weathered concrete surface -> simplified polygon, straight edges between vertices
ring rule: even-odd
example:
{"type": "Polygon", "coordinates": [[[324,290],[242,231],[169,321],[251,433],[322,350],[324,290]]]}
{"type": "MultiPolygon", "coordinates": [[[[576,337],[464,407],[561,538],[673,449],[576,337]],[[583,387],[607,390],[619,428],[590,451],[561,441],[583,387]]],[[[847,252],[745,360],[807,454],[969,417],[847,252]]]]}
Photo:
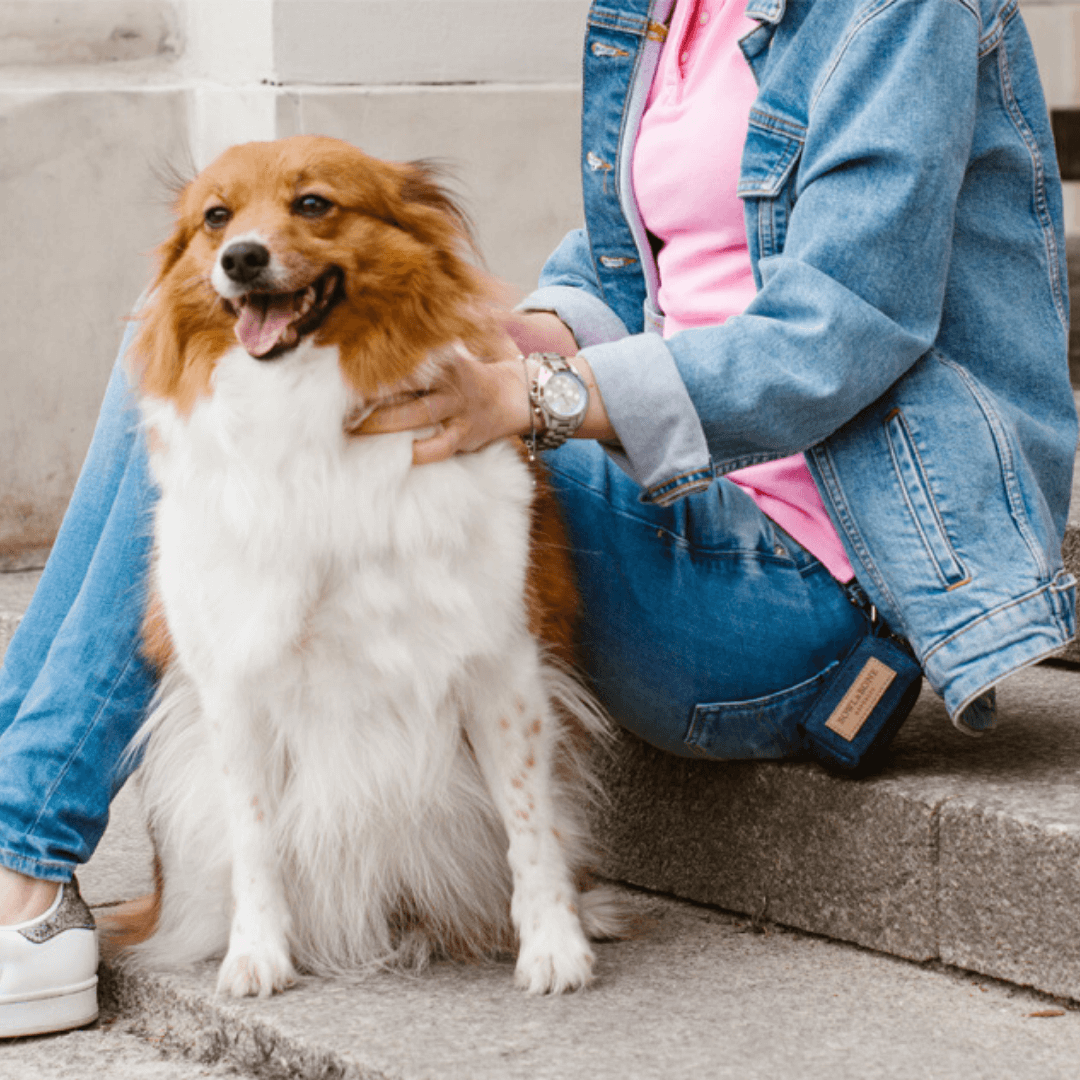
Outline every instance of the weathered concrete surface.
{"type": "Polygon", "coordinates": [[[86,452],[129,308],[150,279],[153,264],[144,256],[167,233],[170,217],[162,184],[153,175],[154,167],[183,157],[184,94],[166,90],[26,91],[0,86],[0,130],[4,146],[0,174],[0,232],[5,250],[0,260],[0,287],[6,318],[0,361],[0,560],[50,543],[58,526],[86,452]]]}
{"type": "Polygon", "coordinates": [[[918,960],[938,956],[936,815],[940,796],[879,781],[852,783],[834,779],[810,764],[710,763],[670,757],[626,736],[602,780],[611,802],[597,816],[595,831],[606,847],[603,872],[614,879],[773,920],[918,960]]]}
{"type": "Polygon", "coordinates": [[[459,967],[441,964],[419,977],[381,974],[353,981],[310,979],[274,999],[238,1001],[214,999],[212,966],[192,974],[110,979],[107,993],[145,1036],[167,1051],[191,1054],[194,1061],[230,1065],[264,1076],[464,1080],[540,1080],[584,1076],[602,1080],[669,1078],[874,1078],[1073,1078],[1080,1049],[1080,1013],[1069,1011],[1049,1018],[1030,1015],[1061,1007],[1024,991],[950,971],[921,967],[778,928],[755,934],[747,921],[655,897],[632,897],[652,923],[638,940],[600,945],[598,984],[582,993],[556,999],[533,999],[513,989],[511,964],[459,967]]]}
{"type": "Polygon", "coordinates": [[[92,64],[127,64],[147,60],[173,59],[179,46],[176,5],[165,0],[98,0],[90,4],[82,0],[51,0],[46,5],[37,0],[0,0],[0,67],[67,67],[92,64]]]}
{"type": "Polygon", "coordinates": [[[356,84],[579,83],[581,78],[581,52],[589,0],[416,0],[354,0],[344,5],[338,0],[276,0],[273,25],[277,80],[289,84],[356,84]]]}
{"type": "Polygon", "coordinates": [[[1007,686],[1005,695],[1017,721],[955,759],[951,799],[942,806],[939,823],[940,883],[939,899],[941,958],[949,962],[1080,1000],[1080,673],[1044,670],[1024,676],[1024,685],[1007,686]]]}
{"type": "Polygon", "coordinates": [[[231,1066],[202,1064],[186,1058],[170,1056],[152,1041],[130,1031],[128,1019],[107,1014],[91,1028],[61,1034],[0,1042],[0,1079],[5,1080],[152,1080],[194,1080],[201,1077],[236,1077],[236,1072],[231,1066]]]}
{"type": "Polygon", "coordinates": [[[613,878],[778,921],[914,959],[934,958],[1080,1000],[1080,676],[1073,670],[1045,666],[1020,673],[1000,689],[1001,725],[980,741],[960,735],[950,725],[941,703],[926,691],[897,740],[892,764],[878,777],[857,782],[833,779],[810,765],[716,764],[668,758],[626,736],[603,779],[612,799],[596,824],[609,852],[605,870],[613,878]]]}

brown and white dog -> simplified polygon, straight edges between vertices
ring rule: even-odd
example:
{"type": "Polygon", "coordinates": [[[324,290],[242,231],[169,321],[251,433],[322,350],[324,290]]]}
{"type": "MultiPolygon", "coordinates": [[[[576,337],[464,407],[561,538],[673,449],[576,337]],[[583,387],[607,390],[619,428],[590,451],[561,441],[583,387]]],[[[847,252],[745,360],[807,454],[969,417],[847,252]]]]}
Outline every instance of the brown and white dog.
{"type": "Polygon", "coordinates": [[[180,193],[175,234],[160,248],[160,268],[133,351],[152,465],[160,490],[146,649],[164,676],[145,734],[141,786],[161,871],[150,939],[130,950],[138,963],[175,965],[223,954],[218,989],[236,995],[265,995],[288,986],[297,970],[337,974],[385,964],[423,965],[430,956],[482,957],[517,948],[516,982],[531,992],[559,992],[587,985],[595,961],[587,938],[618,932],[618,914],[604,890],[581,891],[587,846],[582,811],[589,784],[582,747],[605,730],[597,706],[566,669],[576,598],[556,509],[514,443],[500,443],[435,464],[412,467],[413,433],[355,436],[348,430],[393,388],[425,389],[441,367],[491,347],[483,281],[463,258],[467,234],[461,214],[425,166],[382,163],[335,139],[304,136],[231,148],[180,193]]]}

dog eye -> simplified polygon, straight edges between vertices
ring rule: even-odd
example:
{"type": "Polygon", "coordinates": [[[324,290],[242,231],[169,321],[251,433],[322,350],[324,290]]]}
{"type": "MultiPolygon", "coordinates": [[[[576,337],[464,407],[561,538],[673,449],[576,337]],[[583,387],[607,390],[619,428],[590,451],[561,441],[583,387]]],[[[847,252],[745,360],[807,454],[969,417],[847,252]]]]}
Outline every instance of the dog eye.
{"type": "Polygon", "coordinates": [[[307,194],[296,199],[292,208],[294,213],[302,216],[314,218],[323,216],[332,208],[333,204],[330,200],[315,194],[307,194]]]}
{"type": "Polygon", "coordinates": [[[225,226],[231,217],[231,213],[226,207],[220,206],[216,206],[208,209],[204,214],[204,220],[207,226],[212,229],[219,229],[225,226]]]}

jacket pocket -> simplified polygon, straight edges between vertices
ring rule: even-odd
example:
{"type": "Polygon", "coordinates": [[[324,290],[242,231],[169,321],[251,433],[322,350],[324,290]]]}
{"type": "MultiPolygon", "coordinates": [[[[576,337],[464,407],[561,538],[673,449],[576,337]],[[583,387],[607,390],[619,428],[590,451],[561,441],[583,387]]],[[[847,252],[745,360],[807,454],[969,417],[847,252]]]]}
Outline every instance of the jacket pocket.
{"type": "Polygon", "coordinates": [[[965,583],[969,578],[969,573],[959,558],[948,537],[923,464],[910,429],[901,410],[895,407],[885,418],[885,431],[894,468],[908,509],[926,552],[945,586],[952,587],[965,583]]]}
{"type": "Polygon", "coordinates": [[[756,237],[758,251],[754,252],[755,260],[779,253],[783,249],[789,213],[794,202],[792,175],[800,158],[803,146],[803,130],[801,126],[755,109],[752,113],[742,160],[737,194],[743,199],[748,211],[756,210],[756,229],[749,228],[747,232],[756,237]]]}
{"type": "Polygon", "coordinates": [[[684,742],[695,756],[718,760],[767,759],[791,758],[804,749],[799,725],[823,691],[839,662],[835,661],[820,673],[798,684],[770,695],[739,702],[700,704],[695,706],[684,742]]]}

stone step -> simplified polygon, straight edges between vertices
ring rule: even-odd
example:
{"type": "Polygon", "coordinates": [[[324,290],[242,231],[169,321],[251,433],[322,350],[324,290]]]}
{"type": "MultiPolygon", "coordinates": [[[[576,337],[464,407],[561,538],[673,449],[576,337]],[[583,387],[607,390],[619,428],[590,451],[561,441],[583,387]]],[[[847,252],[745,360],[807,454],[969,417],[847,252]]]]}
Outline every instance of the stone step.
{"type": "MultiPolygon", "coordinates": [[[[139,1034],[168,1055],[189,1055],[208,1069],[291,1076],[534,1077],[576,1075],[586,1066],[594,1077],[714,1076],[1073,1076],[1080,1036],[1080,913],[1080,676],[1069,667],[1042,665],[1014,677],[1001,688],[1002,726],[979,741],[955,733],[936,698],[925,693],[899,737],[889,767],[878,777],[850,783],[805,764],[711,763],[667,757],[624,735],[601,767],[609,800],[594,820],[609,878],[651,891],[630,896],[651,919],[639,940],[600,946],[598,987],[566,999],[536,1002],[512,990],[511,966],[437,967],[421,979],[382,975],[360,980],[308,980],[270,1001],[232,1002],[214,997],[212,964],[192,973],[139,975],[103,968],[103,997],[121,1035],[139,1034]],[[1061,1006],[1038,998],[1039,992],[1063,999],[1064,1016],[1032,1016],[1061,1006]],[[882,954],[923,962],[906,966],[882,954]]],[[[150,887],[149,844],[133,794],[127,788],[116,801],[106,838],[81,876],[85,896],[97,906],[140,895],[150,887]]],[[[36,575],[0,575],[0,617],[13,625],[28,599],[36,575]]]]}
{"type": "MultiPolygon", "coordinates": [[[[880,775],[858,783],[837,779],[808,764],[714,763],[668,757],[624,734],[601,767],[609,801],[597,814],[595,829],[607,854],[603,869],[609,878],[920,961],[932,959],[1080,1000],[1080,675],[1067,666],[1042,665],[1019,674],[1000,687],[1001,727],[979,740],[955,732],[937,698],[926,690],[897,739],[891,765],[880,775]]],[[[87,896],[96,903],[137,894],[149,886],[149,849],[135,810],[123,809],[84,876],[87,896]]],[[[14,624],[31,591],[35,575],[1,575],[0,623],[14,624]]]]}
{"type": "MultiPolygon", "coordinates": [[[[1080,727],[1073,671],[1043,667],[1014,678],[1002,691],[1003,727],[978,742],[957,734],[931,699],[920,702],[885,773],[873,779],[846,783],[808,765],[716,764],[665,758],[630,737],[621,738],[604,771],[610,802],[595,822],[611,877],[663,892],[624,893],[646,921],[635,940],[598,945],[597,985],[585,993],[555,1000],[531,1000],[513,989],[511,963],[458,967],[441,963],[419,978],[382,974],[351,980],[308,979],[272,1000],[233,1002],[214,996],[215,965],[180,974],[102,971],[105,1008],[166,1054],[260,1076],[421,1078],[638,1078],[914,1077],[1074,1077],[1080,1041],[1077,870],[1080,851],[1080,727]],[[1050,991],[1052,1000],[1017,983],[1050,991]]],[[[104,843],[81,876],[85,894],[96,904],[138,895],[149,885],[149,851],[134,797],[126,789],[117,800],[104,843]]]]}
{"type": "Polygon", "coordinates": [[[439,963],[418,977],[384,973],[350,980],[309,978],[273,999],[226,1000],[215,996],[212,964],[186,974],[133,975],[106,970],[103,986],[105,1006],[118,1012],[127,1033],[139,1033],[164,1053],[220,1070],[233,1067],[248,1075],[296,1080],[566,1080],[585,1076],[593,1080],[777,1080],[849,1080],[887,1077],[891,1080],[1024,1080],[1074,1080],[1080,1048],[1080,1010],[1015,987],[934,965],[909,965],[871,952],[660,897],[631,893],[627,899],[649,921],[638,939],[597,946],[597,983],[582,993],[542,1000],[513,989],[510,962],[462,966],[439,963]]]}
{"type": "Polygon", "coordinates": [[[838,780],[810,764],[714,763],[669,757],[625,735],[602,779],[611,799],[594,825],[607,853],[603,872],[616,880],[773,921],[913,960],[942,962],[1080,1001],[1080,675],[1067,668],[1043,665],[1018,674],[1000,687],[1001,726],[978,740],[956,732],[936,696],[926,690],[897,738],[891,763],[879,776],[859,781],[838,780]]]}

